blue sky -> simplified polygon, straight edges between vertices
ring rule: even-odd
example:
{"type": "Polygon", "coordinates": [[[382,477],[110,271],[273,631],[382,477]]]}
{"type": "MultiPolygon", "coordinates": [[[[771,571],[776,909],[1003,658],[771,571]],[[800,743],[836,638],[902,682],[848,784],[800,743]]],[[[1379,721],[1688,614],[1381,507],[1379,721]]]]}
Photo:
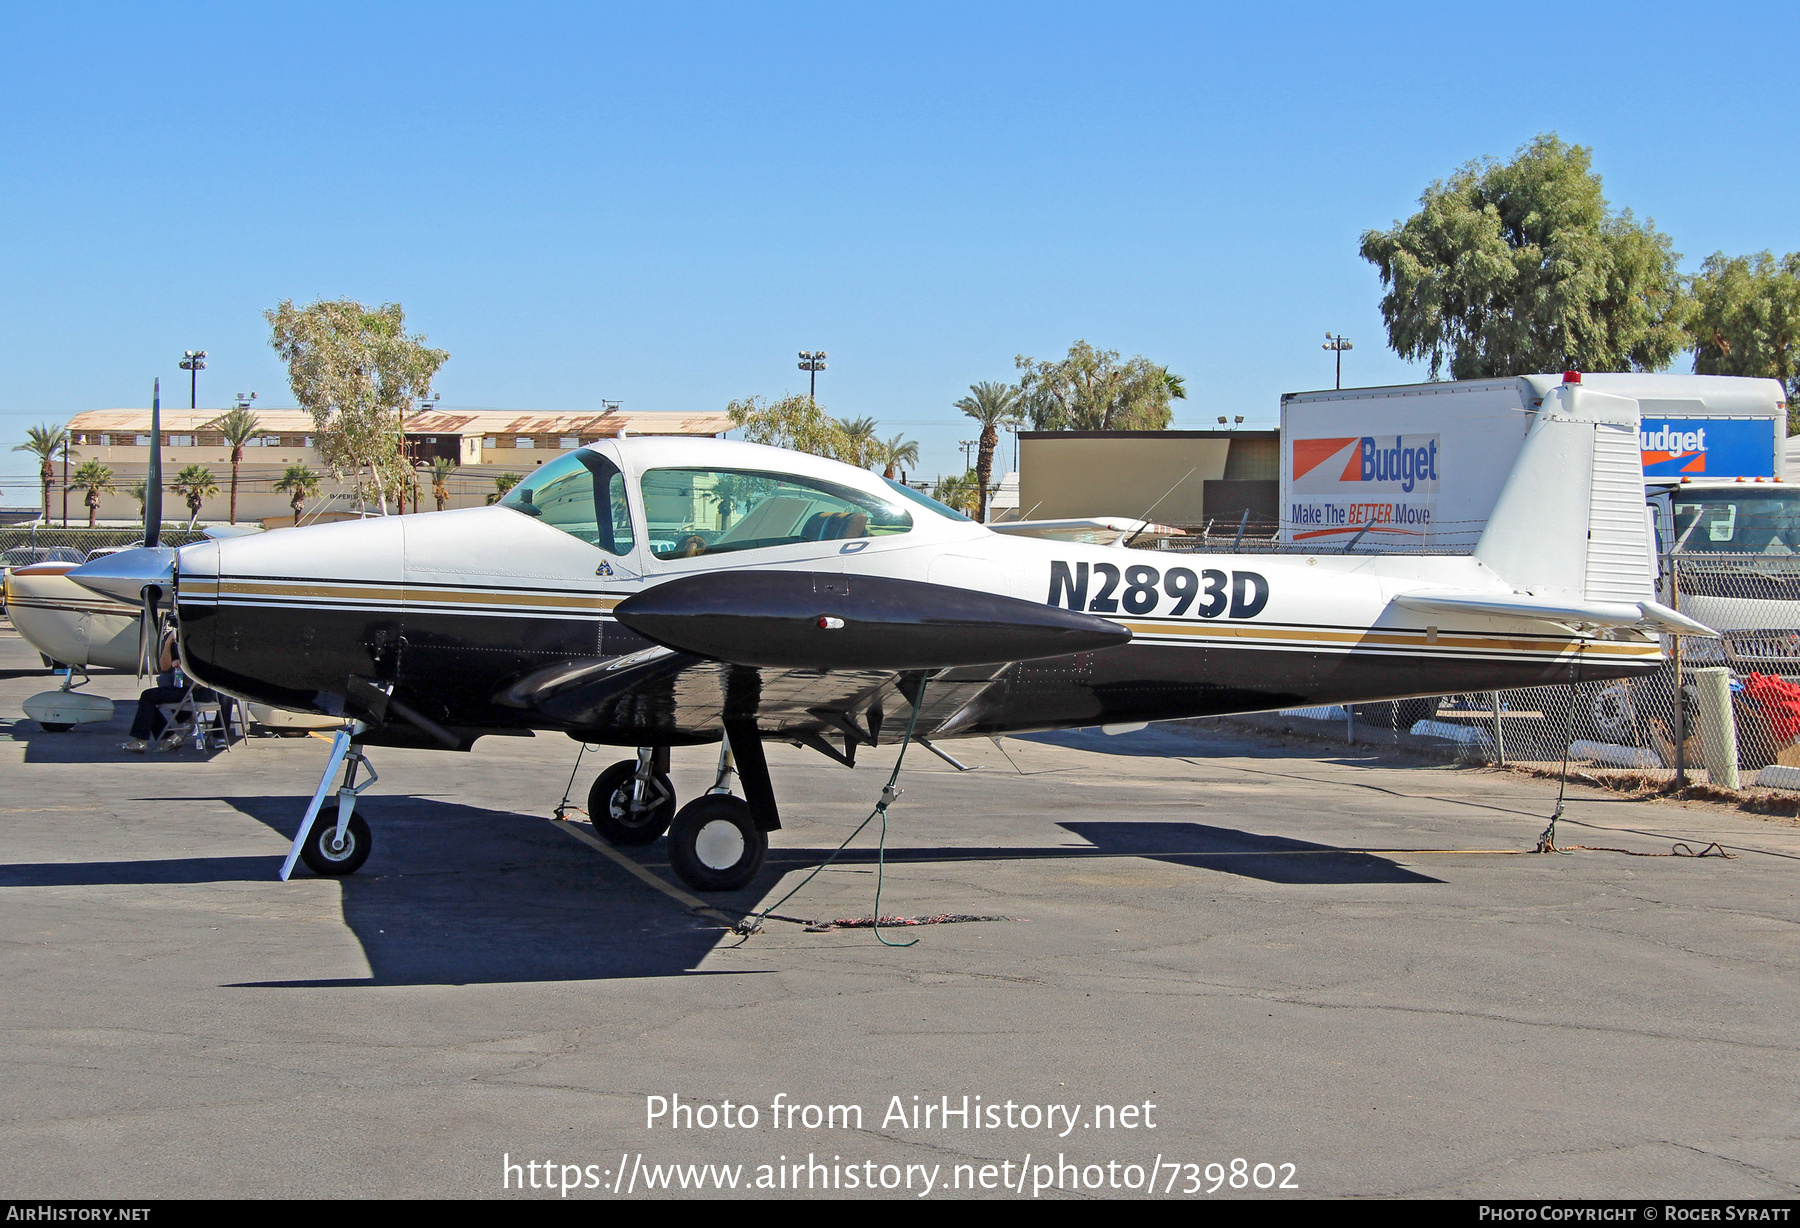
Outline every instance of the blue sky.
{"type": "MultiPolygon", "coordinates": [[[[1800,23],[1788,7],[1647,5],[1221,6],[1142,4],[664,5],[8,5],[0,61],[5,183],[0,195],[0,442],[84,409],[146,403],[153,376],[183,405],[182,349],[208,349],[202,404],[256,390],[261,405],[293,404],[260,313],[282,297],[401,301],[413,326],[453,353],[438,384],[448,406],[580,410],[614,398],[637,410],[720,408],[733,397],[804,389],[795,351],[827,349],[820,401],[923,441],[925,473],[961,469],[955,401],[974,380],[1011,378],[1015,353],[1053,357],[1078,338],[1168,364],[1191,388],[1176,425],[1206,427],[1221,413],[1273,426],[1280,392],[1331,384],[1326,329],[1350,335],[1346,384],[1424,378],[1385,348],[1376,272],[1355,255],[1359,233],[1409,214],[1426,184],[1478,154],[1506,155],[1541,130],[1593,147],[1610,202],[1654,218],[1693,267],[1711,251],[1800,250],[1789,55],[1800,23]]],[[[30,471],[25,455],[4,453],[0,477],[30,471]]]]}

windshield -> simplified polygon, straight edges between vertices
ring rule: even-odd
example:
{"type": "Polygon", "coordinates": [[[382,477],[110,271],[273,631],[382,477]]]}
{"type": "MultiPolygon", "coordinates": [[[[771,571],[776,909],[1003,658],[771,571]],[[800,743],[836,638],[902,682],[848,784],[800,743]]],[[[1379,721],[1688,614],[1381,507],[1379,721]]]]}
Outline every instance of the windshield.
{"type": "Polygon", "coordinates": [[[628,554],[634,546],[634,534],[626,496],[625,479],[617,467],[601,453],[580,450],[543,466],[517,484],[501,501],[499,505],[531,517],[615,555],[628,554]]]}
{"type": "Polygon", "coordinates": [[[1676,550],[1684,552],[1700,552],[1784,555],[1800,554],[1800,492],[1766,488],[1745,490],[1677,491],[1672,499],[1676,550]]]}
{"type": "Polygon", "coordinates": [[[972,518],[914,489],[892,479],[884,478],[884,482],[906,498],[943,516],[958,521],[973,523],[972,518]]]}
{"type": "Polygon", "coordinates": [[[669,559],[802,543],[877,537],[907,532],[912,527],[911,515],[896,502],[834,482],[790,474],[737,470],[659,469],[646,472],[641,479],[649,545],[656,558],[669,559]]]}

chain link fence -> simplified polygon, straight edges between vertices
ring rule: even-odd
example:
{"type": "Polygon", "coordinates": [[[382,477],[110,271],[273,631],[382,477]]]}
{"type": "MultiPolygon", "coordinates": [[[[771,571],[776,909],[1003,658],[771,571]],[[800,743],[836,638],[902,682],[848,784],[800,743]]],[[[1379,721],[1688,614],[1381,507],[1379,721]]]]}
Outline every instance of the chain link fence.
{"type": "Polygon", "coordinates": [[[1653,674],[1637,678],[1443,696],[1438,699],[1291,711],[1284,716],[1343,724],[1346,738],[1389,731],[1432,743],[1465,762],[1526,764],[1559,769],[1566,752],[1570,765],[1591,773],[1627,775],[1640,785],[1669,788],[1703,782],[1734,789],[1756,787],[1800,791],[1800,556],[1704,554],[1664,557],[1660,562],[1660,599],[1723,633],[1719,639],[1664,637],[1665,664],[1653,674]]]}
{"type": "MultiPolygon", "coordinates": [[[[53,525],[31,524],[0,529],[0,567],[12,567],[47,561],[83,562],[94,550],[123,548],[143,543],[142,527],[122,528],[66,528],[53,525]]],[[[179,546],[203,539],[203,533],[196,531],[188,532],[185,524],[165,524],[161,534],[162,545],[179,546]]]]}

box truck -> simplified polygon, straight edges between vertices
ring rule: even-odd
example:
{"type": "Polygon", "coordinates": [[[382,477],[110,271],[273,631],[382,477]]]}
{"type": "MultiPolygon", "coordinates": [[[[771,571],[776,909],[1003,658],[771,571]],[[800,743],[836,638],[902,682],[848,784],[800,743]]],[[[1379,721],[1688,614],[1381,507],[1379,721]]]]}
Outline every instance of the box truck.
{"type": "MultiPolygon", "coordinates": [[[[1287,394],[1282,400],[1281,540],[1285,548],[1325,551],[1467,552],[1473,550],[1524,439],[1528,423],[1549,390],[1569,377],[1602,392],[1637,400],[1647,513],[1653,517],[1659,558],[1644,561],[1658,576],[1659,600],[1723,633],[1720,640],[1689,639],[1685,651],[1688,665],[1727,665],[1738,675],[1757,673],[1800,677],[1800,484],[1786,482],[1786,397],[1781,383],[1771,379],[1637,373],[1526,376],[1287,394]]],[[[1596,691],[1577,714],[1578,735],[1623,743],[1645,734],[1627,687],[1596,691]]],[[[1567,529],[1546,524],[1546,534],[1567,529]]]]}

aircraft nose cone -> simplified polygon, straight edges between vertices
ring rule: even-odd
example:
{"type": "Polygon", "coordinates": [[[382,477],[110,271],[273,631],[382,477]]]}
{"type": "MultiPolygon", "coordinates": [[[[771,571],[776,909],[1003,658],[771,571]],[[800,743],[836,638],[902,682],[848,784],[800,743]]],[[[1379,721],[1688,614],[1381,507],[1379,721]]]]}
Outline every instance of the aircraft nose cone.
{"type": "Polygon", "coordinates": [[[159,586],[167,596],[173,588],[177,553],[172,546],[134,549],[103,557],[71,570],[67,577],[92,590],[125,602],[136,604],[141,601],[143,587],[153,584],[159,586]]]}

